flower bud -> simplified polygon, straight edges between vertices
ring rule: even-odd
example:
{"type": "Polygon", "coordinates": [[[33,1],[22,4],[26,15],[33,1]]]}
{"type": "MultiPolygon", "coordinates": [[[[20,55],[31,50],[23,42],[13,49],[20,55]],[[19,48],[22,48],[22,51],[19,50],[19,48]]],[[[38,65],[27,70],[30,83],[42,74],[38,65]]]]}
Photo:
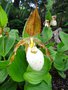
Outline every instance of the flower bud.
{"type": "Polygon", "coordinates": [[[31,46],[30,48],[29,46],[27,51],[26,54],[27,61],[30,66],[33,70],[39,71],[43,68],[44,62],[44,56],[42,52],[35,46],[31,48],[31,46]]]}

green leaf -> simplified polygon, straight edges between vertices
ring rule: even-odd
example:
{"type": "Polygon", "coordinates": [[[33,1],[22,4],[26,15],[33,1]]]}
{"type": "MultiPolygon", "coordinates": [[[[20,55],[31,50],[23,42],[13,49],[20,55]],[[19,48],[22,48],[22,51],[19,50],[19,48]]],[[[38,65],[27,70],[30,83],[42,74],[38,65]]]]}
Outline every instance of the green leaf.
{"type": "Polygon", "coordinates": [[[64,72],[58,71],[59,75],[63,78],[65,79],[66,78],[66,74],[64,72]]]}
{"type": "Polygon", "coordinates": [[[0,62],[2,58],[0,54],[0,62]]]}
{"type": "Polygon", "coordinates": [[[48,85],[43,81],[44,82],[39,83],[41,84],[34,85],[27,83],[26,84],[24,88],[24,90],[52,90],[52,87],[48,85]]]}
{"type": "Polygon", "coordinates": [[[44,27],[42,32],[42,36],[43,42],[46,42],[52,38],[53,34],[51,28],[45,27],[44,27]]]}
{"type": "Polygon", "coordinates": [[[7,25],[8,21],[7,15],[5,11],[3,10],[1,6],[0,7],[0,27],[5,27],[7,25]]]}
{"type": "Polygon", "coordinates": [[[8,53],[13,46],[15,42],[16,38],[16,31],[12,30],[9,32],[9,36],[5,36],[1,38],[0,39],[1,44],[0,47],[0,55],[4,56],[3,57],[7,55],[5,54],[9,54],[8,53]]]}
{"type": "Polygon", "coordinates": [[[68,50],[67,47],[68,49],[67,45],[64,45],[62,41],[61,44],[60,42],[57,46],[57,51],[59,52],[63,52],[68,50]]]}
{"type": "Polygon", "coordinates": [[[45,60],[44,68],[44,72],[45,70],[47,74],[51,68],[51,66],[52,64],[50,59],[46,56],[44,56],[44,62],[45,60]]]}
{"type": "Polygon", "coordinates": [[[45,19],[50,21],[52,18],[51,12],[48,10],[46,13],[45,19]]]}
{"type": "Polygon", "coordinates": [[[57,70],[61,71],[65,71],[66,66],[67,62],[66,57],[63,53],[57,52],[54,62],[54,66],[57,70]]]}
{"type": "Polygon", "coordinates": [[[68,34],[64,33],[65,32],[60,32],[60,37],[64,45],[62,48],[62,50],[65,50],[63,51],[68,50],[68,41],[67,43],[68,38],[68,34]]]}
{"type": "Polygon", "coordinates": [[[0,40],[1,44],[0,42],[0,55],[4,56],[4,37],[1,37],[0,40]]]}
{"type": "Polygon", "coordinates": [[[46,6],[47,10],[51,10],[52,8],[52,7],[54,0],[47,0],[48,4],[46,6]]]}
{"type": "Polygon", "coordinates": [[[20,47],[18,50],[13,62],[12,61],[12,65],[11,63],[8,68],[6,69],[8,69],[8,73],[11,78],[15,81],[19,82],[24,81],[23,75],[26,70],[27,66],[26,60],[25,51],[23,47],[20,47]]]}
{"type": "Polygon", "coordinates": [[[66,22],[64,26],[68,26],[68,22],[66,22]]]}
{"type": "Polygon", "coordinates": [[[51,63],[47,57],[45,55],[44,59],[45,57],[45,63],[43,69],[40,71],[36,71],[32,70],[29,66],[27,69],[27,72],[24,73],[24,79],[30,83],[33,84],[37,84],[41,82],[43,80],[44,80],[45,77],[47,77],[47,75],[51,67],[51,63]]]}
{"type": "Polygon", "coordinates": [[[42,41],[42,38],[40,34],[38,34],[34,36],[36,38],[42,41]]]}
{"type": "Polygon", "coordinates": [[[57,51],[61,52],[59,51],[63,52],[65,50],[62,50],[62,48],[64,45],[61,41],[57,46],[57,51]]]}
{"type": "Polygon", "coordinates": [[[1,85],[0,86],[0,90],[16,90],[17,86],[17,84],[13,81],[9,79],[10,80],[8,80],[4,83],[1,85]]]}
{"type": "Polygon", "coordinates": [[[44,78],[44,80],[47,84],[51,86],[52,81],[52,77],[51,77],[50,73],[47,73],[44,78]]]}
{"type": "Polygon", "coordinates": [[[38,72],[26,72],[24,75],[24,79],[30,83],[32,84],[36,84],[40,83],[43,79],[43,74],[38,72]]]}
{"type": "Polygon", "coordinates": [[[9,63],[8,59],[6,62],[6,60],[4,61],[0,61],[0,69],[3,69],[7,67],[9,63]]]}
{"type": "MultiPolygon", "coordinates": [[[[6,78],[8,74],[7,75],[7,70],[5,69],[0,69],[0,83],[4,82],[4,81],[6,78]]],[[[1,89],[0,88],[0,90],[1,90],[1,89]]]]}
{"type": "Polygon", "coordinates": [[[67,57],[65,66],[64,71],[68,70],[68,59],[67,57]]]}
{"type": "Polygon", "coordinates": [[[50,52],[50,54],[53,59],[54,60],[57,52],[56,52],[52,46],[51,46],[48,48],[50,52]]]}
{"type": "Polygon", "coordinates": [[[5,55],[8,53],[13,46],[15,42],[16,38],[16,31],[12,30],[9,32],[9,37],[6,37],[8,38],[4,41],[6,41],[5,44],[6,45],[5,48],[5,55]]]}

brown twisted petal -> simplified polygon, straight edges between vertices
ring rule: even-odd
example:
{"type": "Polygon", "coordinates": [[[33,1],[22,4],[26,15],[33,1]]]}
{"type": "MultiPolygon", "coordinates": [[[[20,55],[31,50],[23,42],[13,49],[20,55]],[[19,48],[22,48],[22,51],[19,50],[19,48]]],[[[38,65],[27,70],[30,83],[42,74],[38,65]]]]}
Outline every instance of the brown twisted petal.
{"type": "Polygon", "coordinates": [[[25,38],[25,39],[19,41],[16,45],[14,49],[14,52],[11,58],[10,59],[10,63],[13,61],[16,54],[17,50],[19,47],[24,45],[25,44],[29,41],[29,38],[25,38]]]}
{"type": "Polygon", "coordinates": [[[14,49],[14,52],[11,58],[10,59],[10,63],[13,62],[14,58],[15,58],[16,52],[19,47],[25,43],[23,40],[20,40],[16,45],[14,49]]]}
{"type": "Polygon", "coordinates": [[[51,54],[47,47],[39,40],[36,38],[34,38],[34,40],[40,47],[44,49],[46,53],[45,52],[46,56],[48,56],[51,60],[52,61],[53,61],[53,57],[52,59],[51,54]]]}
{"type": "Polygon", "coordinates": [[[10,65],[12,63],[15,57],[15,55],[14,53],[10,59],[10,65]]]}
{"type": "Polygon", "coordinates": [[[16,53],[17,49],[21,46],[25,44],[25,41],[24,40],[20,40],[16,45],[14,49],[14,53],[16,53]]]}

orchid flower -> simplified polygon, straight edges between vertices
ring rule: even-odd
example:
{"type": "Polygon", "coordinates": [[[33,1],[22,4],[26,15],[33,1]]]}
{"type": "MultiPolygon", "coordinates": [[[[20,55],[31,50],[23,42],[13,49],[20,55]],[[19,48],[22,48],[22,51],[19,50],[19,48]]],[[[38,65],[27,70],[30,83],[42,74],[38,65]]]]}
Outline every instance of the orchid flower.
{"type": "Polygon", "coordinates": [[[45,27],[50,27],[50,25],[49,20],[45,20],[45,27]]]}
{"type": "Polygon", "coordinates": [[[31,38],[30,43],[27,50],[26,54],[27,62],[29,63],[30,67],[32,67],[33,70],[39,71],[43,68],[44,62],[44,56],[42,52],[38,49],[33,41],[33,38],[31,38]]]}
{"type": "Polygon", "coordinates": [[[50,23],[51,26],[57,26],[56,16],[54,16],[56,15],[52,16],[52,19],[50,23]]]}
{"type": "Polygon", "coordinates": [[[41,47],[45,49],[47,57],[48,55],[49,57],[48,53],[49,53],[47,49],[43,43],[38,39],[37,38],[29,37],[31,38],[26,38],[22,40],[19,41],[16,45],[15,50],[14,48],[14,53],[10,60],[10,63],[13,61],[16,54],[17,50],[19,47],[24,45],[25,47],[25,44],[28,44],[28,46],[26,50],[26,58],[29,65],[33,70],[38,71],[39,71],[43,68],[44,64],[44,55],[41,50],[37,48],[36,44],[37,44],[41,47]]]}

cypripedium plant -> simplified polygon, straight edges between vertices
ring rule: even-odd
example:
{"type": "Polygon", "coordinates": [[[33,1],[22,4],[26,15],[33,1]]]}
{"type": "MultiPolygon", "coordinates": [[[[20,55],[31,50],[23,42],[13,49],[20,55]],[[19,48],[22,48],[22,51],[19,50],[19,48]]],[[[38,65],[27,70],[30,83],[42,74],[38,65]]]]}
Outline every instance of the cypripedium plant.
{"type": "Polygon", "coordinates": [[[47,20],[45,20],[45,27],[56,26],[57,26],[56,15],[53,15],[51,21],[47,20]]]}
{"type": "MultiPolygon", "coordinates": [[[[24,45],[25,46],[26,56],[27,61],[30,67],[34,70],[39,71],[43,68],[44,64],[44,55],[40,49],[36,47],[38,46],[37,45],[43,48],[43,50],[44,48],[46,52],[46,56],[47,54],[51,59],[50,54],[48,50],[42,42],[42,41],[34,37],[36,34],[40,33],[41,27],[41,22],[40,17],[38,13],[37,6],[36,8],[33,12],[32,14],[31,12],[31,14],[27,21],[24,33],[26,33],[30,35],[29,37],[25,38],[24,39],[19,41],[14,50],[14,53],[12,57],[11,58],[10,62],[12,62],[13,61],[16,54],[16,52],[19,47],[19,46],[23,46],[24,45]]],[[[47,20],[46,23],[49,23],[47,20]]]]}
{"type": "MultiPolygon", "coordinates": [[[[65,71],[68,70],[68,52],[67,54],[68,48],[68,41],[67,43],[68,38],[68,34],[65,33],[61,31],[60,33],[58,29],[53,32],[51,27],[49,26],[55,26],[57,25],[56,16],[51,16],[50,11],[48,11],[46,18],[45,25],[43,28],[42,32],[41,29],[41,20],[38,11],[37,6],[35,9],[30,15],[27,21],[22,34],[22,37],[19,37],[17,30],[13,29],[9,30],[11,29],[7,27],[6,26],[8,22],[8,19],[6,14],[4,10],[3,10],[0,5],[0,90],[4,90],[6,89],[10,90],[14,89],[15,90],[19,89],[24,90],[41,90],[40,86],[41,87],[44,87],[41,89],[46,90],[52,90],[52,86],[54,83],[52,84],[52,77],[51,72],[52,74],[52,69],[56,69],[58,73],[62,78],[66,78],[65,71]],[[61,39],[59,44],[53,41],[52,39],[53,35],[56,36],[57,34],[58,31],[59,33],[59,35],[60,39],[61,39]],[[19,83],[20,82],[22,83],[19,83]]],[[[50,3],[54,0],[47,0],[49,3],[48,7],[52,4],[50,3]]],[[[56,38],[55,39],[56,41],[56,38]]]]}
{"type": "MultiPolygon", "coordinates": [[[[39,39],[31,37],[27,38],[24,39],[19,41],[14,50],[14,53],[12,57],[11,58],[10,63],[13,61],[16,54],[17,50],[19,47],[19,46],[23,46],[24,45],[25,46],[26,56],[27,61],[30,66],[33,70],[39,71],[43,68],[44,62],[44,55],[41,50],[37,48],[37,45],[41,47],[46,51],[46,55],[49,56],[51,55],[47,53],[49,53],[47,48],[45,46],[39,39]],[[27,45],[27,46],[26,47],[26,45],[27,45]]],[[[51,58],[51,57],[50,56],[50,58],[51,58]]]]}
{"type": "Polygon", "coordinates": [[[49,20],[45,20],[45,27],[50,27],[50,23],[49,20]]]}

